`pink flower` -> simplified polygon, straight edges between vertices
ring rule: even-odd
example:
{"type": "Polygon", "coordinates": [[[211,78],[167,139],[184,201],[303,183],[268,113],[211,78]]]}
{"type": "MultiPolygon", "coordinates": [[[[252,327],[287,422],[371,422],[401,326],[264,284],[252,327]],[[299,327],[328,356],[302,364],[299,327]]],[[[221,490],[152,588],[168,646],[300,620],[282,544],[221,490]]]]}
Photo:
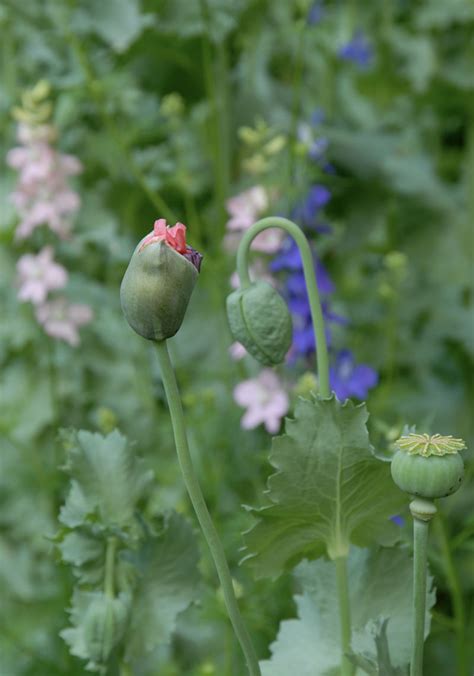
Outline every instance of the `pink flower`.
{"type": "Polygon", "coordinates": [[[80,172],[81,164],[74,156],[60,153],[51,145],[55,137],[55,129],[49,125],[35,126],[20,124],[18,128],[18,139],[23,145],[11,149],[7,155],[7,164],[19,172],[17,184],[11,198],[21,218],[16,234],[17,238],[23,239],[31,235],[35,228],[44,224],[61,237],[65,237],[70,233],[71,219],[80,206],[79,195],[68,186],[67,178],[80,172]]]}
{"type": "Polygon", "coordinates": [[[88,306],[83,304],[69,304],[65,297],[61,297],[37,307],[36,312],[36,317],[38,321],[43,327],[46,333],[50,336],[64,341],[75,347],[79,344],[80,340],[78,329],[81,326],[91,321],[93,317],[92,309],[88,306]]]}
{"type": "Polygon", "coordinates": [[[29,301],[36,305],[44,303],[49,292],[55,290],[62,288],[66,285],[68,276],[65,268],[57,263],[53,259],[53,251],[52,247],[48,246],[42,249],[38,255],[27,254],[22,256],[17,263],[18,282],[19,288],[18,297],[20,301],[24,302],[29,301]]]}
{"type": "Polygon", "coordinates": [[[142,241],[139,250],[152,243],[160,241],[164,241],[169,246],[177,251],[178,253],[185,254],[188,248],[186,242],[186,226],[178,221],[173,227],[168,226],[166,220],[162,218],[155,221],[153,231],[146,236],[142,241]]]}
{"type": "MultiPolygon", "coordinates": [[[[228,232],[223,243],[227,250],[235,251],[242,235],[267,209],[269,205],[269,197],[264,187],[257,185],[229,199],[226,204],[230,218],[226,225],[228,232]]],[[[273,228],[264,231],[257,236],[251,245],[254,250],[270,254],[276,252],[280,247],[284,234],[280,229],[273,228]]]]}
{"type": "Polygon", "coordinates": [[[242,344],[236,341],[229,347],[229,354],[233,360],[238,361],[245,357],[248,354],[247,351],[242,344]]]}
{"type": "MultiPolygon", "coordinates": [[[[267,282],[276,288],[277,284],[276,279],[268,272],[265,265],[261,259],[257,259],[249,265],[249,273],[251,281],[262,280],[267,282]]],[[[233,289],[239,288],[240,284],[240,280],[237,271],[233,272],[230,278],[230,284],[233,289]]]]}
{"type": "Polygon", "coordinates": [[[229,231],[235,230],[240,231],[248,229],[253,223],[257,216],[265,211],[268,207],[268,198],[265,189],[261,186],[257,185],[227,200],[226,205],[230,218],[226,226],[229,231]]]}
{"type": "Polygon", "coordinates": [[[269,433],[273,434],[279,431],[282,417],[289,411],[289,400],[288,396],[275,372],[270,369],[263,369],[257,378],[244,381],[238,384],[234,390],[234,399],[237,404],[247,409],[241,421],[241,426],[245,429],[252,429],[263,423],[269,433]]]}

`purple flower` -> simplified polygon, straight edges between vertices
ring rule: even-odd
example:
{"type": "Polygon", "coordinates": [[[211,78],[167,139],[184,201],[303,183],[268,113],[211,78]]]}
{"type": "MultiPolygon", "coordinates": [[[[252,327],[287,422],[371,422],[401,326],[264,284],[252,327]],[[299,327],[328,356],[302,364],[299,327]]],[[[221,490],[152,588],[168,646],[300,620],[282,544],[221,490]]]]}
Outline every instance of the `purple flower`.
{"type": "Polygon", "coordinates": [[[68,276],[65,268],[57,263],[53,259],[53,251],[52,247],[48,246],[42,249],[37,255],[27,254],[23,255],[17,262],[18,283],[19,287],[18,296],[19,300],[23,302],[29,301],[36,305],[44,303],[50,291],[61,289],[66,285],[68,276]]]}
{"type": "Polygon", "coordinates": [[[247,409],[241,421],[241,426],[245,429],[252,429],[263,423],[269,433],[275,433],[279,430],[283,416],[289,411],[289,400],[288,396],[275,372],[270,369],[263,369],[257,378],[246,380],[238,384],[234,390],[234,399],[237,404],[247,409]]]}
{"type": "MultiPolygon", "coordinates": [[[[284,244],[285,250],[269,265],[274,273],[285,269],[290,271],[286,281],[286,287],[290,294],[306,296],[306,287],[300,254],[297,246],[293,240],[289,240],[284,244]]],[[[330,294],[334,292],[335,288],[333,283],[325,267],[322,262],[316,259],[315,264],[315,272],[318,288],[321,294],[330,294]]]]}
{"type": "Polygon", "coordinates": [[[330,191],[324,186],[319,184],[315,184],[310,188],[306,197],[294,210],[294,216],[297,220],[301,221],[304,226],[310,227],[314,227],[318,225],[318,221],[319,213],[323,207],[327,204],[331,197],[330,191]]]}
{"type": "Polygon", "coordinates": [[[308,153],[311,159],[317,162],[321,161],[323,159],[329,145],[329,140],[323,137],[314,140],[310,146],[308,153]]]}
{"type": "Polygon", "coordinates": [[[335,365],[330,367],[330,384],[338,399],[342,401],[350,397],[354,397],[363,400],[367,397],[368,391],[378,383],[378,374],[373,368],[367,365],[363,364],[356,365],[352,353],[348,350],[342,350],[337,354],[335,365]]]}
{"type": "Polygon", "coordinates": [[[361,69],[366,69],[371,65],[374,56],[374,52],[372,47],[362,32],[361,30],[355,32],[351,40],[340,48],[338,54],[341,59],[355,64],[361,69]]]}
{"type": "Polygon", "coordinates": [[[309,25],[315,25],[320,22],[323,18],[325,13],[324,7],[322,2],[318,0],[312,4],[308,12],[307,21],[309,25]]]}
{"type": "Polygon", "coordinates": [[[293,331],[293,352],[292,356],[306,356],[314,352],[315,348],[315,334],[311,322],[303,323],[299,327],[296,322],[293,331]]]}
{"type": "Polygon", "coordinates": [[[405,519],[400,515],[394,515],[390,517],[390,520],[398,526],[402,527],[404,525],[405,521],[405,519]]]}
{"type": "Polygon", "coordinates": [[[331,195],[329,190],[323,185],[315,184],[310,188],[306,202],[306,207],[308,214],[310,217],[314,216],[314,212],[320,209],[325,206],[330,199],[331,195]]]}
{"type": "Polygon", "coordinates": [[[282,245],[279,253],[270,264],[270,269],[274,272],[278,272],[282,270],[300,270],[302,267],[302,262],[298,247],[295,241],[290,238],[286,238],[282,245]]]}
{"type": "Polygon", "coordinates": [[[331,311],[327,302],[322,301],[322,305],[323,315],[326,320],[330,322],[337,323],[341,325],[349,325],[349,319],[345,317],[331,311]]]}

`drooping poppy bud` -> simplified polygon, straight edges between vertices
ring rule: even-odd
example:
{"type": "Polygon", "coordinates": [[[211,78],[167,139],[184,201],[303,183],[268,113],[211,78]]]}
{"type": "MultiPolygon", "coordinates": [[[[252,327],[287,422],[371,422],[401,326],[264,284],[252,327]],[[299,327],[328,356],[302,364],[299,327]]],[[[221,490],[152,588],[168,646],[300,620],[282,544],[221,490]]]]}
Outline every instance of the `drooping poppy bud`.
{"type": "Polygon", "coordinates": [[[163,218],[154,223],[154,230],[140,241],[133,254],[121,284],[120,295],[123,312],[130,326],[140,335],[149,340],[160,341],[175,335],[182,323],[200,268],[202,257],[199,253],[186,244],[186,226],[179,222],[170,229],[163,218]]]}
{"type": "Polygon", "coordinates": [[[292,338],[292,322],[286,303],[277,291],[267,282],[259,281],[243,289],[238,289],[229,295],[227,299],[227,313],[232,336],[240,343],[261,363],[268,366],[277,364],[282,362],[291,344],[292,338]]]}

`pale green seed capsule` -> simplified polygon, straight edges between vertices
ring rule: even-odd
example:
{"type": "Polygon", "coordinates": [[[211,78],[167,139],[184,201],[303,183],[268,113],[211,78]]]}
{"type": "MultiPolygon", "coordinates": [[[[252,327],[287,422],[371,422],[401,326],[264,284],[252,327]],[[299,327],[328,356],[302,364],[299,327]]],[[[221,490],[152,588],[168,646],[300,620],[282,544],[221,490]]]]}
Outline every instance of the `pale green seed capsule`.
{"type": "Polygon", "coordinates": [[[458,451],[465,447],[464,442],[459,439],[437,435],[430,436],[426,434],[407,434],[396,442],[399,449],[392,459],[391,468],[392,477],[396,484],[405,492],[412,495],[428,499],[434,499],[448,496],[458,490],[461,485],[464,474],[464,464],[461,456],[458,451]]]}
{"type": "Polygon", "coordinates": [[[227,313],[232,336],[245,347],[248,352],[264,365],[275,365],[283,361],[292,341],[292,324],[291,317],[285,302],[278,292],[267,282],[259,281],[243,289],[238,289],[229,295],[227,299],[227,313]]]}

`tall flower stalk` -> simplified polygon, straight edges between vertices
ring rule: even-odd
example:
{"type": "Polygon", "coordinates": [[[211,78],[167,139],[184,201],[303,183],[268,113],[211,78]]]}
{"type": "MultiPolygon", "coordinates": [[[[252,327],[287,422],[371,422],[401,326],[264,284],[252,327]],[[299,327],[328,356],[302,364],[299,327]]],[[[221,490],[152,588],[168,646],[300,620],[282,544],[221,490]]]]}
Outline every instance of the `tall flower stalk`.
{"type": "Polygon", "coordinates": [[[178,458],[184,482],[198,520],[212,555],[222,589],[225,603],[236,635],[244,653],[251,676],[260,676],[260,670],[251,640],[243,621],[238,606],[228,565],[223,547],[208,510],[196,475],[189,449],[181,400],[177,383],[166,341],[158,341],[156,347],[166,396],[168,403],[178,458]]]}
{"type": "Polygon", "coordinates": [[[179,330],[200,268],[202,256],[186,243],[186,227],[180,222],[170,229],[163,218],[155,222],[153,231],[138,243],[122,282],[121,291],[121,303],[126,318],[130,325],[139,335],[155,342],[172,424],[177,455],[186,488],[202,531],[210,550],[222,588],[225,602],[232,625],[245,657],[250,676],[261,676],[258,660],[238,606],[230,572],[223,547],[206,505],[193,464],[189,449],[184,416],[177,382],[168,350],[167,340],[179,330]]]}
{"type": "Polygon", "coordinates": [[[392,461],[391,468],[392,477],[399,488],[415,498],[410,502],[410,511],[413,517],[414,561],[412,656],[409,676],[423,676],[423,650],[425,635],[426,598],[427,582],[427,560],[429,525],[437,511],[434,500],[442,497],[446,497],[458,490],[463,480],[464,466],[459,451],[465,448],[464,440],[447,436],[410,433],[401,437],[396,443],[398,450],[392,461]]]}
{"type": "MultiPolygon", "coordinates": [[[[323,313],[316,277],[314,271],[314,262],[308,240],[300,228],[290,220],[278,217],[269,217],[258,221],[247,230],[241,240],[237,254],[237,271],[241,282],[242,294],[252,286],[256,288],[256,284],[252,285],[249,275],[249,254],[252,240],[263,231],[269,228],[281,228],[293,238],[300,252],[304,277],[306,285],[312,321],[314,328],[316,347],[317,369],[319,381],[319,390],[322,397],[326,398],[330,397],[329,364],[323,313]]],[[[347,656],[351,646],[351,617],[347,568],[347,551],[342,551],[333,557],[336,570],[340,623],[341,661],[341,676],[351,676],[355,670],[347,656]]],[[[247,338],[250,343],[243,345],[255,356],[262,352],[262,340],[255,346],[255,338],[258,334],[259,325],[264,321],[261,317],[254,319],[254,326],[247,326],[247,338]]],[[[234,302],[228,303],[229,318],[232,329],[236,324],[234,302]]],[[[271,305],[267,300],[261,307],[262,313],[271,305]]],[[[236,338],[246,337],[241,329],[236,338]]],[[[247,312],[246,321],[250,322],[251,317],[247,312]]],[[[265,356],[269,349],[263,351],[265,356]]]]}

